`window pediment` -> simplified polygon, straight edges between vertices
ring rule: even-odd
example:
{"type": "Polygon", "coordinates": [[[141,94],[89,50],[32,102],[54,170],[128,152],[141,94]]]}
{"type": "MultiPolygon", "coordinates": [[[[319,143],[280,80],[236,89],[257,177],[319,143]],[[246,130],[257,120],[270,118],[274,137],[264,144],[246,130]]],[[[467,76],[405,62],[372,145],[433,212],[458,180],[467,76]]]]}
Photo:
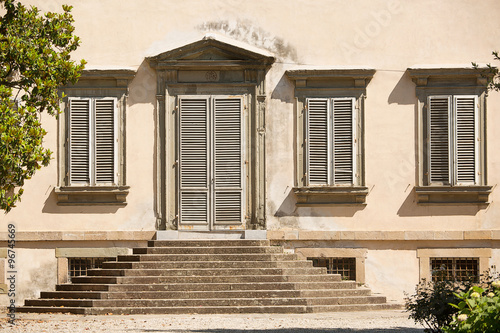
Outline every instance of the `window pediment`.
{"type": "Polygon", "coordinates": [[[227,69],[262,69],[270,67],[275,60],[272,54],[241,42],[218,36],[211,34],[207,34],[203,39],[159,54],[146,59],[154,69],[183,69],[187,70],[192,69],[214,68],[227,69]]]}

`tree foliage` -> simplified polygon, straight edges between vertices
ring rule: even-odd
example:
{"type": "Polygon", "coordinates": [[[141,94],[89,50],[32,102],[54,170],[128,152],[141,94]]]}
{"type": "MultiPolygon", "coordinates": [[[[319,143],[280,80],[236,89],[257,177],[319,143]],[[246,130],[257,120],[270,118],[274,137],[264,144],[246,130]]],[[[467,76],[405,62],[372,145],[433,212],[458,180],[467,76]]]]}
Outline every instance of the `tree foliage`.
{"type": "Polygon", "coordinates": [[[4,10],[4,15],[0,19],[0,188],[0,210],[10,211],[20,199],[25,181],[31,178],[37,169],[48,165],[52,152],[41,145],[46,132],[41,125],[40,116],[43,111],[56,117],[60,111],[58,86],[76,82],[85,64],[84,59],[77,63],[71,60],[70,53],[76,50],[80,43],[79,37],[73,35],[74,29],[70,6],[62,6],[62,13],[42,13],[35,7],[27,7],[14,0],[0,0],[0,5],[4,10]]]}
{"type": "MultiPolygon", "coordinates": [[[[487,85],[488,90],[500,91],[500,73],[499,68],[490,64],[486,64],[487,70],[487,74],[486,72],[485,76],[488,80],[488,87],[487,85]]],[[[500,60],[500,56],[498,51],[493,51],[492,54],[495,60],[499,61],[500,60]]],[[[472,62],[472,66],[478,70],[479,66],[476,62],[472,62]]]]}

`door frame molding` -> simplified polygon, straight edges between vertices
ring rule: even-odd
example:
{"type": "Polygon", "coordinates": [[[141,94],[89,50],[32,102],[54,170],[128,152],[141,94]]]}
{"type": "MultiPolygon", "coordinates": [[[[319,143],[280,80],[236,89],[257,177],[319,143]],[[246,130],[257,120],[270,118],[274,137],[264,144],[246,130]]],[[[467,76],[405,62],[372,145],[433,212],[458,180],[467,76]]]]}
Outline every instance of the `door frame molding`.
{"type": "MultiPolygon", "coordinates": [[[[180,135],[181,111],[181,100],[206,100],[207,131],[206,135],[207,151],[207,177],[206,181],[207,201],[207,224],[195,223],[182,223],[182,209],[178,206],[178,230],[209,231],[214,232],[228,230],[246,230],[245,216],[248,215],[245,208],[248,206],[247,199],[247,169],[249,157],[247,151],[246,143],[249,139],[248,132],[248,94],[240,95],[205,95],[199,94],[195,95],[177,95],[175,100],[176,110],[176,136],[177,140],[182,140],[182,135],[180,135]],[[240,115],[239,129],[240,143],[240,152],[239,161],[240,173],[239,178],[240,188],[239,190],[222,187],[217,188],[216,165],[215,157],[216,145],[216,107],[216,100],[238,100],[240,105],[239,111],[240,115]],[[239,223],[219,222],[216,221],[216,212],[217,208],[216,201],[217,193],[230,192],[236,191],[240,192],[240,205],[239,223]]],[[[182,192],[199,192],[203,193],[206,189],[191,189],[187,187],[183,189],[181,185],[182,161],[180,157],[182,148],[180,142],[177,141],[176,148],[176,160],[179,161],[176,165],[177,197],[177,202],[180,206],[182,196],[182,192]]]]}
{"type": "Polygon", "coordinates": [[[177,178],[176,153],[177,146],[176,129],[177,118],[176,101],[179,95],[246,95],[248,108],[247,113],[245,146],[247,166],[244,215],[245,219],[244,228],[248,230],[266,230],[265,215],[265,121],[266,103],[265,76],[275,59],[267,53],[260,53],[211,38],[205,38],[199,41],[158,55],[147,59],[151,67],[156,70],[157,85],[155,127],[155,209],[157,230],[178,230],[177,178]]]}

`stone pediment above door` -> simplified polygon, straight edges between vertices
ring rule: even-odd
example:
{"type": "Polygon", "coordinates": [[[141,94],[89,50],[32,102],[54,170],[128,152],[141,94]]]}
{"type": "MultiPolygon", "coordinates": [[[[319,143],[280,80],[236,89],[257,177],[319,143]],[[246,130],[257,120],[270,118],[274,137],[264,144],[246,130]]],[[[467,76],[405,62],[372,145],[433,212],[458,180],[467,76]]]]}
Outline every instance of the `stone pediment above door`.
{"type": "Polygon", "coordinates": [[[200,40],[159,54],[155,56],[149,57],[147,59],[151,67],[159,70],[163,69],[178,70],[201,70],[205,69],[218,70],[234,70],[257,69],[264,70],[269,68],[275,60],[274,56],[268,52],[244,43],[224,37],[213,34],[208,34],[200,40]]]}

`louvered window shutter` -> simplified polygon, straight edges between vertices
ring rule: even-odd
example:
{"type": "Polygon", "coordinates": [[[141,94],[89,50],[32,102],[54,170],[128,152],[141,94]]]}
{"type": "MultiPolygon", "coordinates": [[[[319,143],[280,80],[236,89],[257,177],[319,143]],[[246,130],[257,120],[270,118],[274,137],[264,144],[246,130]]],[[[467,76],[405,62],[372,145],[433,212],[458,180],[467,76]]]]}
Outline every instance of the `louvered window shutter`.
{"type": "Polygon", "coordinates": [[[116,99],[95,99],[95,162],[94,166],[95,178],[95,183],[98,185],[112,185],[117,183],[117,167],[116,150],[117,146],[116,115],[116,99]]]}
{"type": "Polygon", "coordinates": [[[209,172],[208,168],[209,156],[209,133],[208,128],[209,124],[208,113],[209,109],[208,98],[181,98],[179,102],[179,182],[180,224],[191,224],[208,225],[209,203],[209,172]]]}
{"type": "Polygon", "coordinates": [[[242,98],[220,98],[218,97],[213,99],[214,129],[214,143],[213,147],[214,151],[213,155],[214,163],[214,196],[215,224],[239,224],[242,220],[242,166],[243,162],[242,157],[242,98]]]}
{"type": "Polygon", "coordinates": [[[477,135],[477,96],[455,96],[454,100],[455,112],[455,168],[455,177],[457,185],[472,185],[476,184],[477,166],[477,144],[478,140],[477,135]]]}
{"type": "Polygon", "coordinates": [[[429,124],[428,130],[429,136],[428,140],[429,168],[429,178],[430,184],[438,184],[443,185],[450,184],[450,134],[451,96],[430,96],[428,104],[429,124]]]}
{"type": "Polygon", "coordinates": [[[328,185],[330,172],[330,146],[329,114],[328,99],[321,98],[307,99],[306,134],[306,147],[307,181],[309,185],[328,185]]]}
{"type": "Polygon", "coordinates": [[[356,129],[354,106],[355,106],[353,98],[336,98],[332,100],[333,122],[333,142],[334,146],[333,157],[333,172],[334,184],[339,185],[353,185],[355,181],[355,127],[356,129]]]}
{"type": "Polygon", "coordinates": [[[70,185],[89,185],[91,180],[90,166],[92,162],[91,157],[91,146],[90,142],[92,126],[91,125],[91,99],[70,99],[69,103],[69,181],[70,185]]]}

